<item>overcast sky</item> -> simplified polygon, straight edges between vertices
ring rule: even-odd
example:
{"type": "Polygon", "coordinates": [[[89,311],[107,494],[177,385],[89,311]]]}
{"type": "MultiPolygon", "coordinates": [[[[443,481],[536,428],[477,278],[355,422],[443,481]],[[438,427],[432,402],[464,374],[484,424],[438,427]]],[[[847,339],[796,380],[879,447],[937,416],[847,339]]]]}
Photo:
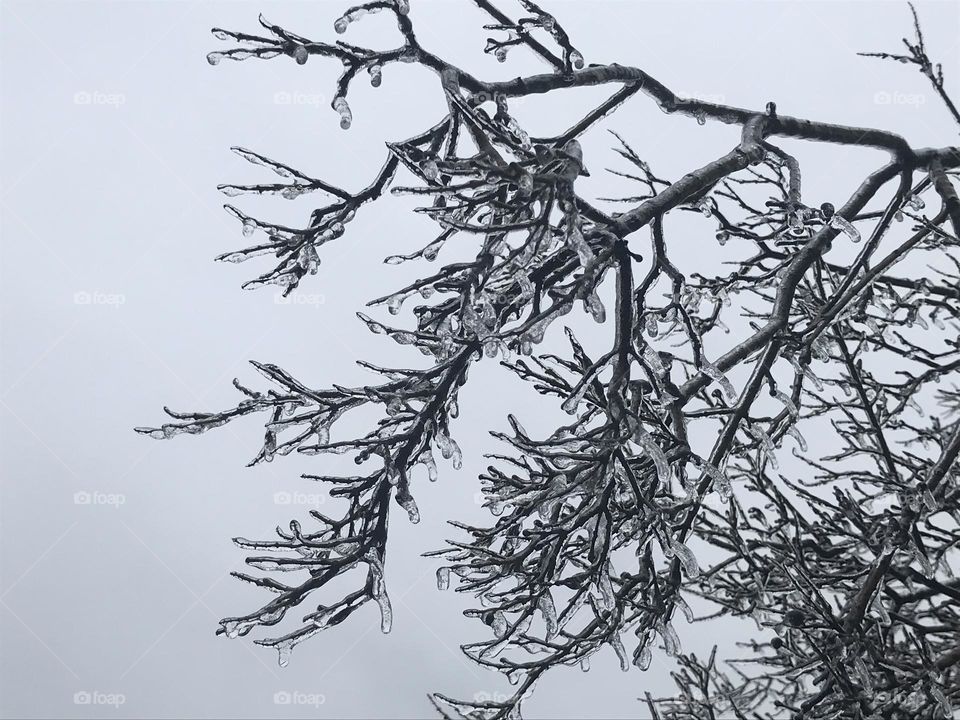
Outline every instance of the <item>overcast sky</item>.
{"type": "MultiPolygon", "coordinates": [[[[506,411],[518,412],[527,428],[546,427],[556,411],[489,362],[472,372],[454,431],[467,456],[460,472],[444,467],[437,485],[415,488],[423,520],[417,527],[394,517],[387,574],[395,611],[394,631],[384,637],[375,606],[365,608],[343,625],[297,648],[288,668],[280,670],[271,651],[214,636],[218,618],[252,611],[264,597],[227,576],[243,564],[231,536],[264,537],[324,498],[298,477],[300,471],[336,471],[333,460],[288,458],[252,470],[243,467],[258,449],[263,430],[254,419],[206,435],[159,443],[133,434],[132,426],[162,422],[161,407],[213,411],[236,402],[230,379],[258,383],[246,360],[272,361],[316,387],[365,381],[354,360],[405,363],[411,353],[366,332],[353,315],[368,300],[404,283],[418,268],[385,266],[381,258],[421,247],[434,229],[401,198],[366,207],[344,237],[323,249],[321,270],[286,304],[269,291],[243,292],[238,286],[267,266],[214,264],[214,255],[243,246],[239,225],[222,210],[216,183],[272,181],[227,150],[243,145],[351,189],[366,185],[386,159],[383,142],[412,136],[437,120],[444,106],[435,77],[412,66],[388,67],[379,90],[358,84],[351,96],[355,127],[344,133],[328,103],[338,64],[313,58],[302,68],[287,58],[209,66],[203,56],[220,45],[208,32],[211,26],[257,32],[257,12],[307,38],[330,39],[343,2],[56,2],[3,0],[0,6],[0,181],[2,188],[0,447],[2,454],[0,618],[0,713],[5,717],[310,717],[415,718],[430,716],[425,694],[433,690],[460,697],[494,697],[507,687],[504,678],[469,666],[457,646],[483,636],[480,624],[462,617],[464,597],[435,590],[435,561],[419,557],[453,535],[445,520],[482,520],[475,498],[490,428],[503,428],[506,411]]],[[[906,2],[627,2],[546,0],[587,60],[640,66],[680,94],[758,109],[774,99],[781,113],[900,132],[916,147],[957,142],[947,115],[915,69],[856,57],[856,51],[896,49],[910,22],[906,2]]],[[[602,652],[589,673],[565,669],[546,676],[526,710],[529,717],[642,718],[638,697],[673,693],[669,663],[658,657],[649,672],[619,673],[613,652],[602,652]]],[[[616,129],[665,177],[675,178],[727,152],[737,142],[737,129],[664,115],[642,95],[601,126],[616,129]]],[[[518,49],[503,66],[482,53],[487,19],[466,0],[412,0],[412,16],[424,46],[484,78],[507,78],[540,70],[535,58],[518,49]]],[[[842,203],[863,177],[886,160],[877,150],[790,146],[803,154],[809,203],[842,203]]],[[[929,50],[947,68],[949,87],[960,84],[960,3],[920,2],[929,50]]],[[[515,110],[534,136],[562,129],[603,92],[578,91],[519,103],[515,110]]],[[[616,194],[620,185],[602,169],[615,163],[608,134],[599,129],[585,140],[588,196],[616,194]]],[[[746,638],[751,627],[679,625],[684,647],[702,652],[746,638]]],[[[286,224],[305,222],[312,200],[236,203],[286,224]]],[[[350,30],[347,40],[386,48],[396,40],[388,26],[374,18],[350,30]]],[[[690,235],[699,262],[718,262],[718,247],[690,235]]],[[[594,325],[592,337],[602,342],[611,328],[594,325]]],[[[643,252],[646,235],[631,240],[643,252]]]]}

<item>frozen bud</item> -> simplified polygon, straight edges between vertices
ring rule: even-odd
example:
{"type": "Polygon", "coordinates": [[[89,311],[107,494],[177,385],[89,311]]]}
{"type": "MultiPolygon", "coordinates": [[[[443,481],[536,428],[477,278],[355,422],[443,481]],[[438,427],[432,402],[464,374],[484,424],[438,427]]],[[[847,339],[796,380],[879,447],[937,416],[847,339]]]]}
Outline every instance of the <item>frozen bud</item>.
{"type": "Polygon", "coordinates": [[[309,57],[309,53],[306,47],[302,45],[297,45],[293,52],[293,57],[298,65],[304,65],[307,61],[309,57]]]}
{"type": "Polygon", "coordinates": [[[382,66],[378,64],[374,64],[369,67],[370,82],[373,87],[379,87],[382,82],[382,66]]]}
{"type": "Polygon", "coordinates": [[[569,58],[572,66],[576,69],[582,69],[584,66],[584,58],[580,52],[576,50],[572,50],[570,53],[569,58]]]}
{"type": "Polygon", "coordinates": [[[422,163],[421,170],[426,178],[429,180],[434,181],[438,179],[440,174],[437,162],[433,159],[428,159],[422,163]]]}
{"type": "Polygon", "coordinates": [[[531,194],[533,190],[534,184],[532,175],[530,173],[524,172],[521,176],[518,182],[518,187],[521,194],[527,196],[531,194]]]}

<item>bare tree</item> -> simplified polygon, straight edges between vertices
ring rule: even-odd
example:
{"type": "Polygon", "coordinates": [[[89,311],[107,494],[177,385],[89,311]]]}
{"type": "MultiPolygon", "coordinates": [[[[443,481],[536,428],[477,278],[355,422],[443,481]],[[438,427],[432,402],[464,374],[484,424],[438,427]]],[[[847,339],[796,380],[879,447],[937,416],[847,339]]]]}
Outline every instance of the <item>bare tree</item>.
{"type": "MultiPolygon", "coordinates": [[[[378,0],[349,9],[333,27],[341,34],[368,12],[395,17],[401,43],[386,51],[305,38],[260,18],[263,35],[214,29],[213,35],[236,46],[208,55],[209,62],[288,56],[300,64],[327,57],[344,65],[331,105],[349,129],[351,83],[364,73],[375,87],[388,63],[415,63],[436,73],[448,111],[420,135],[389,144],[385,164],[365,189],[352,192],[241,147],[235,152],[281,176],[282,183],[220,187],[226,193],[326,196],[303,229],[272,224],[225,206],[259,242],[219,258],[233,263],[271,254],[279,262],[246,286],[280,285],[287,294],[318,267],[318,248],[343,236],[355,214],[388,191],[418,195],[439,233],[422,247],[385,262],[434,261],[450,238],[475,243],[475,259],[441,266],[414,283],[372,301],[396,314],[405,300],[417,298],[415,328],[393,327],[360,313],[369,330],[415,348],[431,361],[426,368],[387,368],[361,363],[384,377],[380,384],[313,389],[275,365],[254,363],[270,384],[262,391],[234,383],[244,398],[233,408],[213,413],[170,413],[171,423],[138,431],[159,438],[204,431],[254,413],[266,416],[265,440],[253,464],[288,454],[350,453],[360,469],[354,477],[315,476],[344,507],[336,518],[312,510],[309,526],[293,519],[273,540],[236,540],[260,575],[236,574],[273,595],[251,614],[223,619],[219,632],[233,638],[280,622],[335,577],[356,575],[356,590],[309,608],[298,626],[256,643],[277,649],[283,666],[295,645],[345,620],[368,600],[379,605],[384,633],[393,621],[383,575],[392,500],[416,523],[415,481],[438,476],[434,450],[458,468],[461,450],[449,431],[471,364],[494,358],[570,415],[569,422],[542,439],[529,435],[516,418],[481,481],[493,519],[487,528],[456,524],[463,538],[438,551],[437,586],[475,595],[480,607],[466,612],[491,628],[463,650],[475,663],[507,675],[516,692],[506,701],[463,702],[436,693],[431,699],[445,718],[520,718],[520,704],[550,667],[581,664],[608,645],[624,667],[648,668],[654,651],[677,657],[676,694],[644,703],[653,718],[950,718],[960,697],[960,583],[950,572],[959,539],[960,389],[945,382],[960,370],[960,204],[956,190],[959,148],[917,149],[895,133],[779,115],[774,104],[751,110],[680,97],[638,67],[587,64],[555,17],[530,0],[520,0],[524,15],[515,21],[488,0],[473,0],[491,19],[486,50],[503,62],[514,47],[532,51],[549,66],[545,73],[489,83],[433,54],[418,41],[407,0],[378,0]],[[627,189],[622,212],[606,211],[577,192],[577,178],[586,172],[579,137],[639,94],[674,116],[741,126],[741,143],[675,181],[661,178],[625,139],[615,136],[627,189]],[[844,202],[806,206],[798,161],[771,141],[774,137],[877,148],[890,155],[844,202]],[[612,94],[559,136],[535,137],[510,114],[514,99],[584,86],[610,86],[612,94]],[[761,639],[742,644],[745,657],[724,662],[683,654],[674,625],[678,611],[692,622],[727,615],[753,619],[761,639]],[[670,223],[679,212],[694,212],[725,249],[730,272],[710,277],[685,272],[671,255],[670,223]],[[562,355],[539,351],[545,332],[580,304],[601,324],[608,311],[597,290],[608,278],[614,294],[610,349],[587,350],[568,328],[569,351],[562,355]],[[382,407],[381,420],[363,437],[331,439],[331,429],[346,413],[382,407]],[[802,471],[778,473],[777,455],[788,447],[802,471]],[[716,611],[696,619],[683,595],[709,601],[716,611]],[[818,433],[809,449],[801,425],[818,433]]],[[[905,55],[875,53],[919,66],[958,123],[960,119],[916,24],[905,55]]]]}

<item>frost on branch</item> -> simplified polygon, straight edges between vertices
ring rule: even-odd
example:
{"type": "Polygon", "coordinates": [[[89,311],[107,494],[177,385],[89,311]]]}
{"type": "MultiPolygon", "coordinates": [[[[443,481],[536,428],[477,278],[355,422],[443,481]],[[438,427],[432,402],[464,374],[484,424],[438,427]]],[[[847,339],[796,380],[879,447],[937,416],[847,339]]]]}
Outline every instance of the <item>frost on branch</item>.
{"type": "MultiPolygon", "coordinates": [[[[253,389],[235,380],[240,402],[217,413],[169,413],[169,422],[137,431],[156,438],[199,433],[256,413],[264,424],[264,442],[251,464],[290,454],[347,454],[356,461],[356,476],[306,475],[339,503],[339,513],[290,520],[269,540],[236,539],[253,571],[236,576],[269,592],[259,610],[221,621],[220,633],[235,638],[265,628],[283,666],[299,643],[343,621],[370,601],[387,633],[394,623],[385,565],[390,512],[414,523],[431,510],[417,503],[417,483],[437,480],[443,466],[459,469],[473,438],[453,438],[459,397],[473,363],[494,361],[532,386],[559,418],[552,432],[529,434],[514,414],[480,480],[490,522],[473,526],[452,519],[455,535],[438,551],[437,586],[475,597],[478,638],[462,647],[473,663],[504,675],[515,690],[505,699],[469,702],[437,694],[430,698],[444,718],[515,718],[545,672],[565,665],[587,670],[596,653],[610,654],[624,671],[646,671],[657,656],[676,664],[676,694],[644,693],[649,715],[667,720],[708,717],[834,719],[949,717],[960,698],[956,564],[958,529],[960,263],[957,147],[917,150],[895,134],[779,115],[773,102],[756,111],[680,97],[636,66],[587,64],[556,17],[539,4],[520,0],[524,16],[514,20],[488,0],[473,3],[490,18],[486,51],[506,62],[513,52],[531,52],[547,63],[544,73],[501,82],[486,82],[425,50],[414,30],[415,3],[381,0],[347,8],[333,22],[331,43],[308,39],[261,18],[262,35],[214,29],[214,36],[233,46],[210,54],[208,60],[290,57],[293,72],[317,59],[343,66],[331,99],[331,127],[348,128],[372,103],[347,97],[358,75],[379,88],[395,62],[412,63],[435,75],[444,113],[414,138],[390,139],[368,185],[354,191],[243,147],[234,152],[271,173],[260,185],[221,185],[248,246],[219,257],[229,262],[273,263],[244,286],[278,285],[289,293],[317,270],[328,242],[351,242],[351,221],[388,191],[413,197],[434,233],[384,259],[386,264],[418,263],[421,277],[401,288],[378,289],[359,319],[368,330],[424,356],[406,368],[360,363],[382,378],[371,385],[312,388],[275,364],[252,363],[264,379],[253,389]],[[677,119],[678,139],[710,120],[738,125],[741,141],[673,181],[657,175],[633,140],[613,132],[621,196],[586,198],[583,137],[641,92],[677,119]],[[778,146],[777,137],[878,148],[891,156],[844,199],[822,202],[801,178],[801,160],[778,146]],[[577,87],[610,85],[614,92],[556,137],[522,126],[511,110],[516,99],[577,87]],[[689,625],[722,615],[741,621],[745,658],[697,657],[689,625]],[[241,208],[248,193],[317,202],[303,228],[252,217],[241,208]],[[382,51],[345,42],[352,28],[373,13],[395,22],[399,44],[382,51]],[[690,272],[688,259],[705,243],[721,246],[725,264],[712,276],[690,272]],[[588,349],[573,330],[585,317],[610,330],[608,346],[588,349]],[[374,410],[373,427],[357,438],[342,432],[341,418],[374,410]],[[447,243],[471,248],[471,260],[443,261],[447,243]],[[689,214],[699,233],[674,232],[680,214],[689,214]],[[326,584],[349,575],[353,590],[332,594],[326,584]],[[412,322],[391,323],[406,307],[412,322]]],[[[917,39],[899,59],[919,65],[952,111],[942,74],[930,61],[917,25],[917,39]]]]}

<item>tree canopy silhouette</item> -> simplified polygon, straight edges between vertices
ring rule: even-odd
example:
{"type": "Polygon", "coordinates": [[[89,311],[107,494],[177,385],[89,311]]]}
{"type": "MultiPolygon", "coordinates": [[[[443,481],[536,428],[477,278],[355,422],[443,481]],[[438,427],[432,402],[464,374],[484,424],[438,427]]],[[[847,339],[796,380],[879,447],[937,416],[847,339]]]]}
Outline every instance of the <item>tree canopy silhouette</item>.
{"type": "MultiPolygon", "coordinates": [[[[347,9],[332,28],[343,35],[367,13],[384,13],[397,21],[399,44],[387,50],[309,39],[260,18],[261,35],[214,28],[230,48],[209,53],[208,62],[289,57],[300,65],[327,60],[343,64],[331,105],[346,130],[353,119],[348,92],[363,75],[376,87],[390,63],[413,63],[435,73],[447,111],[418,136],[388,143],[384,165],[367,186],[354,192],[242,147],[234,151],[282,178],[274,184],[220,186],[224,193],[324,197],[303,228],[278,225],[226,205],[254,244],[218,258],[233,263],[272,255],[275,264],[245,286],[279,286],[288,294],[317,269],[324,245],[348,233],[354,216],[389,191],[418,196],[437,233],[386,263],[433,263],[451,241],[475,249],[471,261],[441,264],[371,302],[394,314],[413,301],[414,327],[396,327],[361,313],[368,330],[420,351],[430,362],[418,369],[362,364],[383,377],[374,385],[312,389],[275,364],[253,363],[268,383],[259,391],[234,382],[243,399],[219,412],[178,413],[159,428],[137,428],[152,437],[197,434],[253,413],[265,417],[265,437],[253,464],[291,453],[347,453],[357,461],[358,475],[308,475],[342,503],[342,514],[293,520],[272,540],[235,539],[258,574],[235,574],[269,592],[262,608],[221,621],[220,633],[232,638],[300,616],[300,621],[256,643],[277,649],[283,666],[295,645],[346,619],[368,601],[378,604],[385,633],[393,620],[384,574],[391,511],[417,522],[416,485],[439,474],[435,452],[458,469],[462,452],[450,430],[471,365],[496,360],[570,415],[568,422],[543,438],[528,434],[515,416],[481,480],[491,522],[482,528],[454,521],[461,538],[440,549],[437,585],[477,597],[478,607],[466,612],[489,627],[462,649],[475,663],[505,674],[516,690],[508,699],[459,700],[437,693],[430,698],[445,718],[520,718],[520,707],[544,672],[561,665],[587,666],[594,652],[614,652],[625,670],[649,667],[654,652],[676,657],[676,693],[644,699],[654,718],[950,718],[960,697],[960,584],[950,572],[960,538],[958,471],[960,391],[951,383],[960,368],[960,202],[956,191],[959,148],[916,148],[895,133],[781,115],[773,103],[751,110],[679,96],[638,66],[587,63],[557,19],[534,1],[520,0],[523,16],[513,19],[488,0],[473,0],[490,18],[486,51],[502,61],[523,48],[546,62],[545,73],[487,82],[421,45],[407,0],[378,0],[347,9]],[[741,142],[679,178],[661,178],[628,137],[615,136],[625,194],[613,201],[583,197],[576,186],[587,167],[579,137],[641,95],[675,118],[740,126],[741,142]],[[876,148],[890,156],[846,198],[816,206],[805,205],[799,160],[776,144],[777,138],[876,148]],[[587,86],[610,87],[610,95],[559,136],[541,137],[510,114],[518,98],[587,86]],[[746,657],[725,662],[684,653],[675,626],[679,616],[693,622],[724,614],[753,618],[759,639],[742,643],[746,657]],[[703,241],[722,245],[727,265],[712,277],[686,271],[670,240],[671,220],[684,211],[702,215],[703,241]],[[587,349],[568,327],[566,353],[543,352],[540,341],[580,308],[612,331],[608,348],[587,349]],[[361,437],[342,437],[334,431],[339,419],[361,408],[379,408],[381,418],[361,437]],[[343,575],[357,578],[354,591],[332,596],[324,586],[343,575]],[[685,596],[713,604],[714,614],[696,619],[685,596]],[[799,457],[801,472],[778,469],[778,454],[799,457]]],[[[915,36],[903,54],[871,53],[918,66],[960,126],[940,68],[929,58],[915,13],[915,36]]]]}

